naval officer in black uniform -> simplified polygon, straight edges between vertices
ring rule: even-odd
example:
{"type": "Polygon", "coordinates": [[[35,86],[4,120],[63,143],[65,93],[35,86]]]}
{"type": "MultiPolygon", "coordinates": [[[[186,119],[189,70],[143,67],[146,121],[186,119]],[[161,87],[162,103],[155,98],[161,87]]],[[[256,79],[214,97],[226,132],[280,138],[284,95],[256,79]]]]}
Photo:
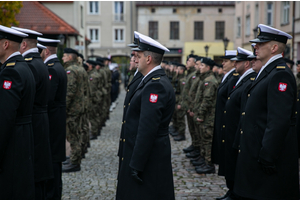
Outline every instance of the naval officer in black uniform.
{"type": "Polygon", "coordinates": [[[54,175],[54,178],[47,181],[46,186],[46,199],[51,199],[56,200],[61,199],[62,191],[62,162],[66,160],[65,142],[66,140],[66,99],[67,77],[66,73],[57,56],[57,46],[61,40],[56,40],[38,37],[38,42],[46,47],[48,47],[42,51],[41,56],[44,62],[47,67],[49,74],[50,86],[50,90],[48,104],[49,130],[50,145],[52,157],[52,163],[54,175]]]}
{"type": "Polygon", "coordinates": [[[33,161],[33,143],[32,120],[32,113],[35,91],[35,81],[31,70],[18,50],[23,38],[28,35],[0,25],[0,62],[3,63],[0,69],[0,126],[1,128],[0,135],[0,193],[1,199],[16,199],[30,200],[35,199],[33,161]]]}
{"type": "Polygon", "coordinates": [[[14,27],[11,28],[22,32],[28,34],[28,36],[24,38],[20,46],[20,51],[25,59],[31,70],[34,76],[36,85],[36,90],[34,104],[33,108],[32,123],[34,143],[34,166],[35,188],[35,198],[36,200],[45,198],[45,184],[46,180],[53,178],[53,174],[51,154],[49,139],[49,121],[47,111],[48,98],[50,86],[49,75],[48,71],[41,57],[37,47],[37,37],[43,35],[40,33],[32,30],[14,27]]]}
{"type": "Polygon", "coordinates": [[[239,80],[237,81],[233,90],[229,93],[229,97],[225,104],[224,115],[224,125],[225,123],[224,133],[225,137],[222,143],[224,143],[225,151],[225,174],[226,184],[229,190],[226,195],[222,198],[216,198],[219,199],[226,200],[237,199],[233,192],[234,180],[236,161],[238,150],[233,147],[235,136],[238,130],[239,120],[241,115],[242,99],[244,92],[252,83],[257,75],[253,69],[248,56],[252,55],[252,52],[242,48],[238,47],[237,51],[238,55],[230,60],[235,61],[235,70],[240,76],[239,80]]]}
{"type": "Polygon", "coordinates": [[[257,59],[261,60],[263,66],[258,73],[256,79],[248,90],[247,95],[248,99],[241,119],[240,139],[235,178],[234,192],[244,198],[251,199],[270,200],[283,199],[294,200],[299,199],[299,174],[297,146],[297,136],[295,131],[296,113],[296,101],[297,95],[296,82],[293,73],[287,66],[282,57],[288,39],[293,38],[289,34],[274,28],[259,23],[257,39],[249,41],[256,43],[255,47],[257,56],[257,59]]]}
{"type": "Polygon", "coordinates": [[[138,63],[138,70],[143,74],[143,78],[129,99],[130,104],[128,108],[123,123],[122,121],[124,131],[122,151],[119,171],[116,200],[122,200],[128,199],[133,200],[154,200],[175,200],[172,169],[171,162],[171,148],[168,133],[168,126],[175,108],[175,96],[174,91],[164,71],[160,66],[164,52],[169,50],[159,43],[148,37],[139,35],[139,46],[131,50],[137,51],[137,58],[135,62],[138,63]]]}

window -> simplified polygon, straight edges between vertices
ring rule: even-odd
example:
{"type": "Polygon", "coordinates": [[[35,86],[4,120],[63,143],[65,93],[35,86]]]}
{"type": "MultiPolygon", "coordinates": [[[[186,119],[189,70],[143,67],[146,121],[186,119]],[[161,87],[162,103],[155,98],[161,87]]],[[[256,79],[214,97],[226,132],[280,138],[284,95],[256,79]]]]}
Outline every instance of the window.
{"type": "Polygon", "coordinates": [[[225,34],[225,22],[223,21],[216,21],[215,26],[216,24],[215,29],[215,39],[223,39],[225,34]]]}
{"type": "Polygon", "coordinates": [[[222,13],[222,8],[219,8],[218,11],[220,13],[222,13]]]}
{"type": "Polygon", "coordinates": [[[176,13],[177,11],[177,9],[175,8],[173,8],[173,13],[176,13]]]}
{"type": "Polygon", "coordinates": [[[198,8],[197,11],[197,13],[201,13],[201,8],[198,8]]]}
{"type": "Polygon", "coordinates": [[[246,36],[250,36],[251,30],[250,29],[251,23],[250,19],[250,15],[247,15],[246,18],[246,23],[245,30],[246,36]]]}
{"type": "Polygon", "coordinates": [[[283,8],[282,15],[282,23],[285,24],[289,23],[289,14],[290,6],[288,1],[284,1],[283,3],[282,1],[282,10],[283,8]]]}
{"type": "Polygon", "coordinates": [[[241,37],[241,19],[239,16],[237,19],[237,30],[236,37],[241,37]]]}
{"type": "Polygon", "coordinates": [[[98,14],[99,12],[99,8],[98,1],[89,1],[89,13],[92,14],[98,14]]]}
{"type": "Polygon", "coordinates": [[[124,19],[124,2],[120,1],[116,1],[115,3],[114,1],[115,10],[114,8],[115,21],[123,21],[124,19]]]}
{"type": "Polygon", "coordinates": [[[179,22],[170,22],[170,39],[179,40],[179,22]]]}
{"type": "Polygon", "coordinates": [[[197,40],[203,40],[203,21],[195,21],[194,24],[194,39],[197,40]]]}
{"type": "Polygon", "coordinates": [[[155,8],[151,8],[151,13],[155,13],[155,8]]]}
{"type": "Polygon", "coordinates": [[[153,38],[154,39],[158,39],[158,22],[156,21],[149,21],[149,37],[153,38]]]}
{"type": "Polygon", "coordinates": [[[93,42],[99,42],[99,29],[89,29],[90,36],[90,40],[93,42]]]}
{"type": "Polygon", "coordinates": [[[124,40],[124,30],[122,29],[115,29],[114,32],[115,36],[114,34],[115,38],[114,36],[115,39],[113,40],[116,42],[123,42],[124,40]]]}
{"type": "Polygon", "coordinates": [[[267,5],[267,23],[266,21],[267,25],[272,26],[273,24],[273,3],[272,2],[268,2],[267,5]]]}

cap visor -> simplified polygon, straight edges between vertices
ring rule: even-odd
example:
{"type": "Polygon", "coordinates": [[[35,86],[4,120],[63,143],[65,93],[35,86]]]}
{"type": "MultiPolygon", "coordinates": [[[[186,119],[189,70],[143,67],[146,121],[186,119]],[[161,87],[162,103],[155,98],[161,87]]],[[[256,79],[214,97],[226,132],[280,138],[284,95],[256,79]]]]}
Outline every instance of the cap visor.
{"type": "Polygon", "coordinates": [[[132,48],[131,51],[142,51],[140,48],[136,47],[137,48],[132,48]]]}
{"type": "Polygon", "coordinates": [[[257,57],[253,55],[251,55],[246,58],[251,59],[255,59],[257,57]]]}
{"type": "Polygon", "coordinates": [[[139,46],[133,43],[129,44],[126,46],[130,47],[134,48],[139,46]]]}
{"type": "Polygon", "coordinates": [[[235,57],[229,60],[234,61],[247,61],[248,59],[241,58],[235,57]]]}
{"type": "Polygon", "coordinates": [[[227,59],[231,59],[235,57],[236,56],[221,56],[218,58],[227,59]]]}
{"type": "Polygon", "coordinates": [[[252,40],[251,40],[248,42],[255,43],[259,43],[268,42],[272,40],[265,40],[257,38],[252,40]]]}

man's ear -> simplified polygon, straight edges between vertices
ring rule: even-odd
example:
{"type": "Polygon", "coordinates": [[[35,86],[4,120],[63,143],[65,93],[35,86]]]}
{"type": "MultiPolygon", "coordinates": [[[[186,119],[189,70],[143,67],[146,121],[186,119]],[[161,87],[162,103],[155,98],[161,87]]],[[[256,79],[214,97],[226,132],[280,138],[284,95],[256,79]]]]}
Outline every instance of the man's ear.
{"type": "Polygon", "coordinates": [[[146,59],[147,64],[150,64],[152,62],[152,58],[149,54],[146,59]]]}

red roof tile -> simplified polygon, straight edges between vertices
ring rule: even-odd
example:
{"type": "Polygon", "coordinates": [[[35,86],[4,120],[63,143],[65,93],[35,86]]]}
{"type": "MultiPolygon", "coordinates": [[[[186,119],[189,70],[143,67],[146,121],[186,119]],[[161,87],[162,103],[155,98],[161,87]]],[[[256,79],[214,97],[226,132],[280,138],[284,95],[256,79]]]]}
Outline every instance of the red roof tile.
{"type": "Polygon", "coordinates": [[[60,34],[79,35],[79,33],[76,29],[59,17],[46,7],[40,3],[36,1],[23,1],[23,6],[20,11],[20,13],[16,15],[16,20],[20,21],[19,22],[19,27],[21,28],[25,28],[34,30],[40,32],[44,34],[60,34]]]}

